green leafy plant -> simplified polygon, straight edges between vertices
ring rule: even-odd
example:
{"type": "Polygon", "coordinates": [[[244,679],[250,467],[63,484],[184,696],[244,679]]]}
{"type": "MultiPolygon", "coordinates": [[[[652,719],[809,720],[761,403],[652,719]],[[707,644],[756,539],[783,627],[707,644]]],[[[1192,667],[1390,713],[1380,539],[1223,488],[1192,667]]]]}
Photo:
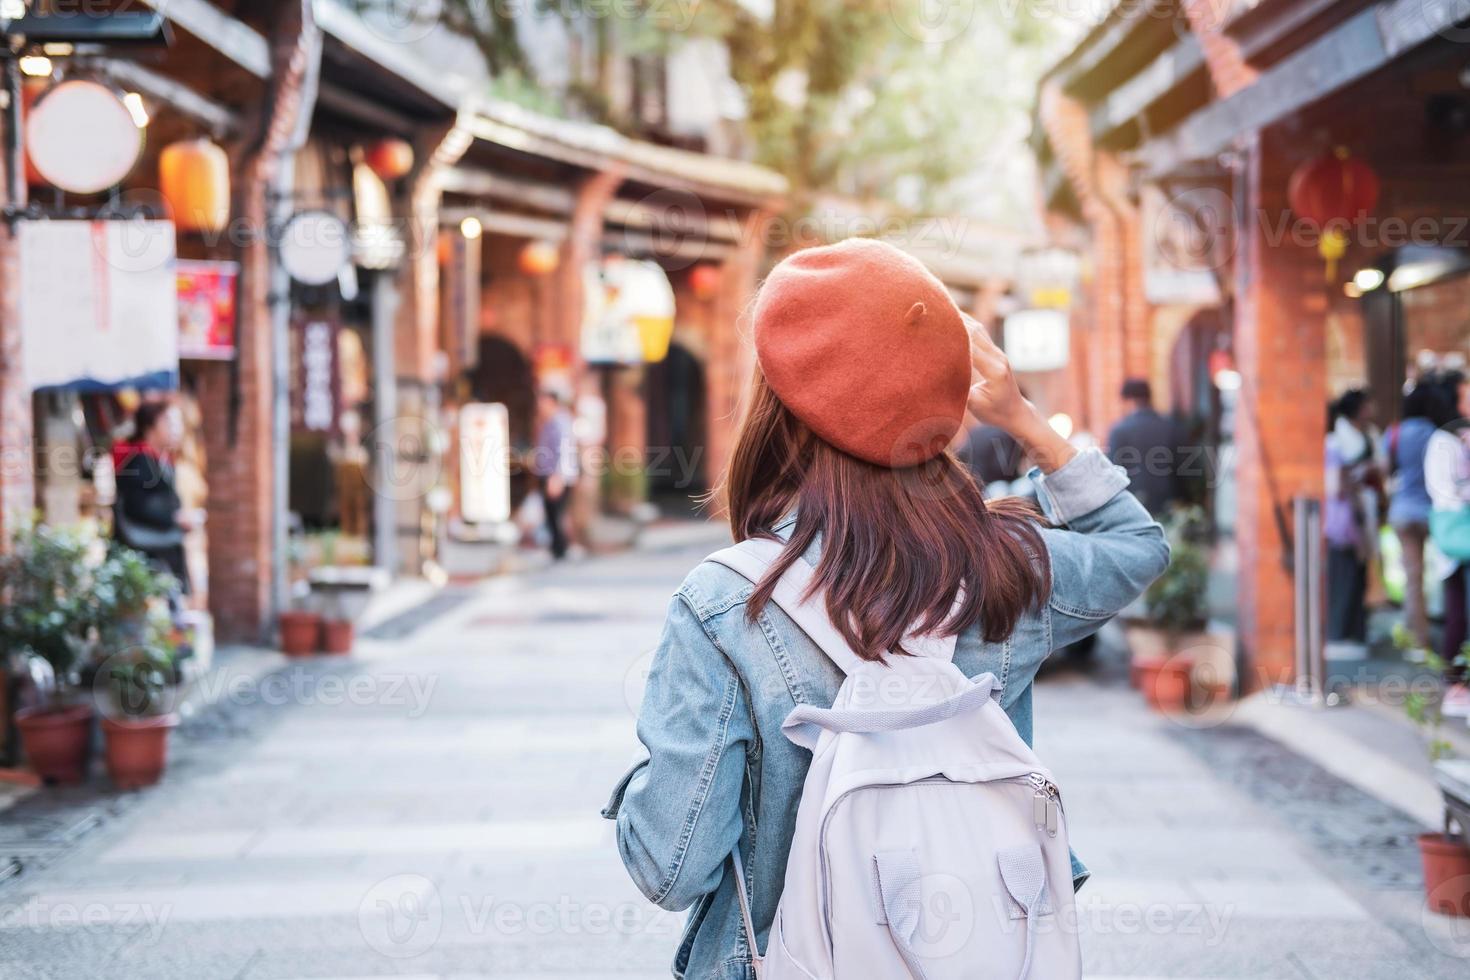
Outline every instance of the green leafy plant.
{"type": "Polygon", "coordinates": [[[9,552],[0,557],[0,644],[9,652],[40,658],[49,664],[54,681],[45,693],[54,706],[60,702],[75,679],[75,670],[88,649],[97,619],[91,597],[93,577],[105,554],[105,544],[87,530],[31,524],[16,532],[9,552]]]}
{"type": "Polygon", "coordinates": [[[170,695],[174,688],[174,664],[175,648],[170,637],[167,621],[155,616],[150,616],[141,642],[110,656],[101,667],[108,697],[117,713],[127,717],[144,717],[166,714],[172,706],[170,695]]]}
{"type": "Polygon", "coordinates": [[[145,555],[121,544],[114,544],[91,578],[90,608],[100,645],[107,650],[142,642],[150,626],[149,619],[159,614],[173,587],[170,577],[159,571],[145,555]]]}
{"type": "Polygon", "coordinates": [[[1192,506],[1177,509],[1165,520],[1165,530],[1171,549],[1171,558],[1168,568],[1146,591],[1144,599],[1148,618],[1153,624],[1172,633],[1176,633],[1203,628],[1208,618],[1207,596],[1209,565],[1205,515],[1201,508],[1192,506]]]}
{"type": "MultiPolygon", "coordinates": [[[[1449,663],[1434,650],[1419,646],[1411,633],[1399,623],[1395,625],[1392,635],[1393,644],[1411,659],[1423,663],[1429,672],[1431,690],[1410,689],[1405,698],[1404,707],[1405,714],[1425,738],[1429,760],[1434,763],[1453,754],[1453,745],[1443,737],[1443,700],[1445,691],[1444,676],[1449,663]]],[[[1470,665],[1470,642],[1463,644],[1452,663],[1457,666],[1470,665]]]]}

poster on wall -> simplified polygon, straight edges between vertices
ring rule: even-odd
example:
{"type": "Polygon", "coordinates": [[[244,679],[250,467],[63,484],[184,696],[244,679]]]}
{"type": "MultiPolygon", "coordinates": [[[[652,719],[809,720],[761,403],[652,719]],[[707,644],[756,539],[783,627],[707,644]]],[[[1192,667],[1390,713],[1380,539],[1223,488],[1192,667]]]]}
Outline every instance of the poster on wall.
{"type": "Polygon", "coordinates": [[[235,355],[236,295],[239,267],[237,263],[222,261],[195,261],[181,260],[176,263],[179,319],[179,358],[196,360],[231,360],[235,355]]]}
{"type": "Polygon", "coordinates": [[[294,432],[331,434],[336,431],[339,409],[338,323],[325,318],[302,316],[293,323],[291,334],[291,427],[294,432]]]}
{"type": "Polygon", "coordinates": [[[502,523],[510,520],[511,514],[509,414],[506,405],[497,403],[469,403],[460,408],[460,515],[468,523],[502,523]]]}
{"type": "Polygon", "coordinates": [[[23,374],[30,388],[102,391],[123,388],[174,388],[178,384],[179,324],[174,225],[164,221],[26,221],[18,223],[20,304],[23,374]]]}

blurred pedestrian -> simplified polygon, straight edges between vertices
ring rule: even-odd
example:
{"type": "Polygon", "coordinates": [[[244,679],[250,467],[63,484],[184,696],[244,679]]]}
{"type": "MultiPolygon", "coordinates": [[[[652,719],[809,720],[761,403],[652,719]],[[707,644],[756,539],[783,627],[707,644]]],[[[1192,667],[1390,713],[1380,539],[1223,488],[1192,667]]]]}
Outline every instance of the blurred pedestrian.
{"type": "Polygon", "coordinates": [[[988,498],[1008,495],[1011,491],[1011,485],[1023,477],[1024,452],[1018,442],[1000,427],[983,423],[977,423],[968,430],[956,451],[956,456],[970,471],[988,498]]]}
{"type": "Polygon", "coordinates": [[[1430,440],[1436,429],[1434,418],[1439,397],[1434,385],[1421,381],[1407,392],[1403,400],[1401,421],[1390,428],[1384,438],[1384,452],[1391,479],[1387,520],[1400,541],[1405,580],[1404,601],[1405,624],[1418,647],[1429,648],[1430,636],[1425,597],[1425,551],[1431,502],[1425,481],[1425,458],[1430,440]]]}
{"type": "Polygon", "coordinates": [[[120,542],[144,554],[176,578],[184,595],[191,590],[184,545],[185,532],[202,524],[203,514],[183,508],[176,487],[173,457],[182,443],[184,426],[181,411],[172,401],[144,401],[135,411],[131,436],[114,444],[112,452],[116,483],[116,501],[114,509],[114,535],[120,542]]]}
{"type": "Polygon", "coordinates": [[[1431,499],[1431,534],[1440,554],[1438,573],[1443,580],[1444,624],[1441,652],[1446,665],[1447,686],[1442,708],[1446,716],[1470,717],[1470,689],[1466,685],[1466,667],[1457,661],[1467,638],[1467,603],[1470,599],[1470,553],[1463,547],[1470,538],[1470,419],[1470,382],[1457,370],[1440,376],[1435,383],[1438,395],[1435,406],[1437,428],[1428,441],[1424,466],[1426,489],[1431,499]]]}
{"type": "Polygon", "coordinates": [[[1125,469],[1130,481],[1130,489],[1154,516],[1162,515],[1172,506],[1186,501],[1184,483],[1179,472],[1179,455],[1185,443],[1181,427],[1155,410],[1149,381],[1131,377],[1124,383],[1121,394],[1129,409],[1128,413],[1114,425],[1109,434],[1108,450],[1111,461],[1125,469]]]}
{"type": "MultiPolygon", "coordinates": [[[[616,820],[619,854],[641,891],[667,909],[700,906],[675,971],[691,977],[749,976],[763,936],[777,950],[773,925],[812,752],[782,732],[799,700],[807,711],[831,705],[842,682],[838,664],[854,670],[919,654],[951,660],[966,679],[990,673],[1005,679],[1001,703],[1022,739],[1030,741],[1032,679],[1053,648],[1088,635],[1143,591],[1168,563],[1164,533],[1127,489],[1127,478],[1098,451],[1077,452],[1021,395],[1004,354],[978,328],[971,348],[964,320],[942,284],[912,258],[879,241],[858,239],[797,252],[772,270],[753,309],[757,364],[722,492],[735,540],[762,543],[770,563],[756,581],[714,560],[698,565],[673,599],[647,679],[637,731],[649,754],[625,776],[604,814],[616,820]],[[959,431],[967,406],[976,418],[1009,434],[1036,462],[1050,524],[1043,526],[1030,506],[1014,500],[984,501],[975,482],[944,449],[959,431]],[[805,629],[787,614],[792,598],[771,601],[779,583],[807,591],[814,618],[805,629]],[[752,906],[743,917],[746,878],[752,906]]],[[[1071,885],[1080,885],[1086,870],[1073,860],[1071,885]]],[[[854,676],[856,693],[877,673],[854,676]]]]}
{"type": "Polygon", "coordinates": [[[539,480],[547,529],[550,539],[550,551],[554,560],[561,561],[568,552],[568,539],[566,506],[580,471],[578,447],[574,435],[574,421],[570,409],[570,393],[561,387],[547,385],[542,388],[538,397],[538,426],[536,443],[532,457],[532,470],[539,480]]]}
{"type": "Polygon", "coordinates": [[[1347,391],[1329,406],[1329,430],[1325,442],[1325,500],[1323,514],[1323,532],[1327,545],[1328,600],[1327,642],[1365,648],[1367,637],[1367,596],[1370,538],[1377,527],[1369,500],[1377,474],[1371,433],[1372,405],[1365,391],[1354,389],[1347,391]]]}

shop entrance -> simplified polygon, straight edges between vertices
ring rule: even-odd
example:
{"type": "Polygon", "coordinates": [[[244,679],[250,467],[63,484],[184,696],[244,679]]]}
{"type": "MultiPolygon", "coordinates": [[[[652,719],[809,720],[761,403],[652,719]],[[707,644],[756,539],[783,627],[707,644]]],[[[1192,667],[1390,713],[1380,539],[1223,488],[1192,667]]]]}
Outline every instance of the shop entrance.
{"type": "Polygon", "coordinates": [[[648,365],[646,376],[648,469],[649,497],[674,507],[689,507],[689,497],[703,494],[708,488],[705,457],[707,450],[706,377],[703,365],[688,349],[677,343],[671,343],[667,357],[660,363],[648,365]]]}
{"type": "MultiPolygon", "coordinates": [[[[471,375],[471,385],[475,402],[504,404],[507,408],[511,447],[517,455],[530,449],[534,442],[536,403],[535,381],[531,363],[516,345],[498,336],[482,335],[478,344],[478,364],[471,375]]],[[[517,508],[531,489],[530,476],[519,467],[513,467],[511,481],[512,506],[517,508]]]]}

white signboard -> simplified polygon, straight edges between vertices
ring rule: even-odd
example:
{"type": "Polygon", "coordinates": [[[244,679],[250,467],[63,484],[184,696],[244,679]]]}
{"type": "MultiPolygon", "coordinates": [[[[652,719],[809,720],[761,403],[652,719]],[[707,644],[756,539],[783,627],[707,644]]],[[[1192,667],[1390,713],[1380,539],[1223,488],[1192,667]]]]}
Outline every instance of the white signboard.
{"type": "Polygon", "coordinates": [[[174,225],[167,221],[91,221],[27,220],[19,223],[22,359],[24,375],[31,389],[60,388],[99,390],[122,387],[175,387],[178,375],[178,315],[174,225]]]}
{"type": "Polygon", "coordinates": [[[1004,320],[1004,350],[1014,371],[1024,372],[1049,371],[1065,367],[1069,360],[1070,330],[1068,315],[1063,311],[1052,309],[1031,309],[1014,312],[1004,320]]]}
{"type": "Polygon", "coordinates": [[[505,405],[496,403],[468,403],[461,408],[459,414],[460,438],[460,510],[462,519],[469,523],[507,522],[511,516],[509,465],[510,444],[508,411],[505,405]]]}

